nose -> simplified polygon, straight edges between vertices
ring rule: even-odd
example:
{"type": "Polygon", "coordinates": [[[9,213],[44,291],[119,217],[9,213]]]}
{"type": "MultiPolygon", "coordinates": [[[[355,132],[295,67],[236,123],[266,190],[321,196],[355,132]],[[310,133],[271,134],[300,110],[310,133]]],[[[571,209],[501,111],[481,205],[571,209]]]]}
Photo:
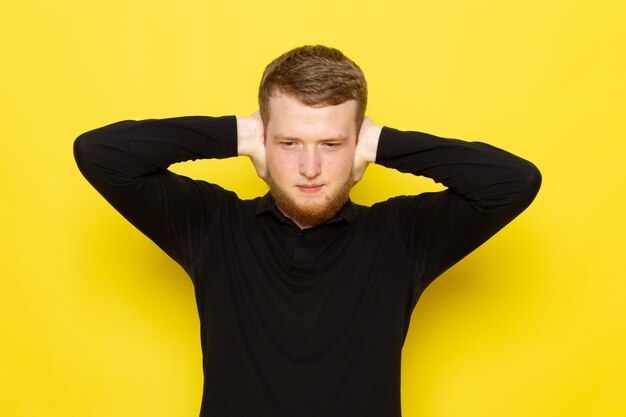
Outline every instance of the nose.
{"type": "Polygon", "coordinates": [[[302,151],[299,164],[300,174],[309,179],[313,179],[321,174],[321,162],[319,152],[315,147],[305,147],[302,151]]]}

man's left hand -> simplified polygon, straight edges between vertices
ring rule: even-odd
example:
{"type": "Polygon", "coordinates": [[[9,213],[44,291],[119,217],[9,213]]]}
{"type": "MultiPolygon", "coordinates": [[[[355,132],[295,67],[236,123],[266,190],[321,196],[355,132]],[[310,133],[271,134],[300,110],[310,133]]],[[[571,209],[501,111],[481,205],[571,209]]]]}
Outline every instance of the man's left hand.
{"type": "Polygon", "coordinates": [[[373,120],[367,116],[365,116],[358,136],[352,173],[353,179],[355,183],[360,181],[369,163],[373,163],[375,162],[378,143],[382,127],[373,122],[373,120]]]}

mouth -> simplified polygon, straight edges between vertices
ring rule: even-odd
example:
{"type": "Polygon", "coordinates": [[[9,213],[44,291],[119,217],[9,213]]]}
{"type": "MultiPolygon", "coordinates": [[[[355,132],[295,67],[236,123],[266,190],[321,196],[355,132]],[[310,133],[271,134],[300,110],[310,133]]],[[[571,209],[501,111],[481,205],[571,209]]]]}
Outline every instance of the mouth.
{"type": "Polygon", "coordinates": [[[303,185],[298,185],[297,188],[300,192],[310,194],[319,192],[323,187],[323,185],[321,184],[305,184],[303,185]]]}

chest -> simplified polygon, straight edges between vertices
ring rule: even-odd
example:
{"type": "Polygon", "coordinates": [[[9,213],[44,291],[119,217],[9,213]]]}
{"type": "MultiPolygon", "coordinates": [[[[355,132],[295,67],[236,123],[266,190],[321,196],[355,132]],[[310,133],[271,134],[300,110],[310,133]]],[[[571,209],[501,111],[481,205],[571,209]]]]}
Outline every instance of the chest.
{"type": "Polygon", "coordinates": [[[393,231],[386,228],[384,224],[354,222],[350,224],[341,223],[325,227],[302,230],[277,223],[272,219],[262,217],[261,221],[244,222],[238,227],[216,227],[203,246],[192,271],[197,289],[203,294],[219,294],[224,297],[251,300],[265,300],[292,312],[312,316],[331,314],[347,309],[358,310],[360,306],[366,305],[379,311],[395,310],[406,307],[405,302],[410,302],[415,280],[405,249],[393,231]]]}

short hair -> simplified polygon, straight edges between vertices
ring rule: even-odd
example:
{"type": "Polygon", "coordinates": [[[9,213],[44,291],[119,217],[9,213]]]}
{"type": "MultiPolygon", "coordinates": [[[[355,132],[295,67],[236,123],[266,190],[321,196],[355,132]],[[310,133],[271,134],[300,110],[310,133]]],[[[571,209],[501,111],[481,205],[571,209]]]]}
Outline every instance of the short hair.
{"type": "Polygon", "coordinates": [[[352,99],[357,100],[357,126],[361,126],[367,104],[367,85],[365,77],[359,66],[337,49],[320,45],[305,45],[291,50],[274,59],[265,69],[259,87],[259,110],[265,126],[269,120],[269,98],[277,91],[284,94],[292,95],[308,106],[319,107],[339,104],[352,99]]]}

